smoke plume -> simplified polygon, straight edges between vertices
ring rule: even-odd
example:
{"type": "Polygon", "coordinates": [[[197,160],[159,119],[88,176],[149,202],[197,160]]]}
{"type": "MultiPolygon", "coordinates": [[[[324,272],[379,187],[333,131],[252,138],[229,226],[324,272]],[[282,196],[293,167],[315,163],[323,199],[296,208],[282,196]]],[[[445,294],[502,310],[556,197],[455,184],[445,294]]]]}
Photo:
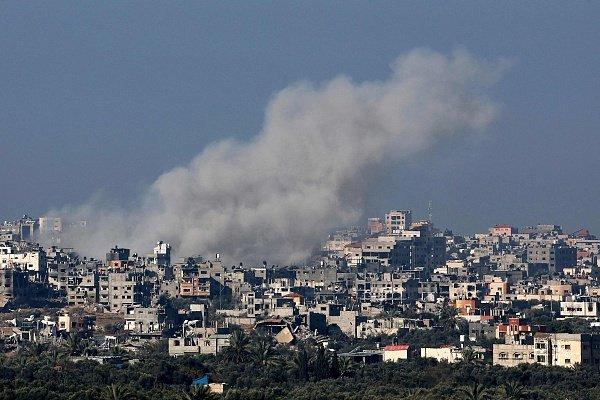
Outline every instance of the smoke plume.
{"type": "Polygon", "coordinates": [[[364,176],[372,177],[396,161],[425,149],[441,137],[482,131],[491,123],[498,109],[485,93],[501,76],[502,63],[480,61],[462,49],[448,56],[420,48],[401,56],[392,63],[390,77],[383,81],[355,82],[346,76],[339,76],[320,85],[301,81],[278,92],[268,105],[262,130],[249,141],[224,140],[208,146],[188,164],[165,173],[154,182],[135,209],[111,209],[93,202],[66,212],[72,217],[88,219],[86,234],[69,238],[68,243],[82,250],[82,254],[101,255],[115,243],[146,253],[157,240],[170,242],[179,255],[222,253],[229,259],[286,263],[303,260],[320,240],[333,228],[356,223],[362,215],[361,208],[369,186],[364,176]]]}

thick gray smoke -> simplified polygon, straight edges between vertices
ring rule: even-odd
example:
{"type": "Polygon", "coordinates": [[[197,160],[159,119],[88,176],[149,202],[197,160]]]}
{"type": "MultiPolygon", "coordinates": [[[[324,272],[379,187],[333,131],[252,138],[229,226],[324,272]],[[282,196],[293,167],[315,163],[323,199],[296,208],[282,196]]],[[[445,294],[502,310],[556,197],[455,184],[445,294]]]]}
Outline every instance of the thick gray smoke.
{"type": "Polygon", "coordinates": [[[223,253],[230,260],[266,260],[282,263],[303,260],[330,229],[358,222],[368,185],[363,176],[373,176],[397,160],[424,149],[443,136],[483,131],[496,115],[496,107],[486,96],[486,90],[498,79],[502,69],[500,64],[479,61],[465,51],[456,51],[450,56],[420,49],[399,57],[391,66],[391,75],[387,80],[357,83],[343,75],[323,84],[297,83],[279,92],[268,105],[263,130],[248,142],[226,140],[210,145],[187,165],[171,170],[158,178],[143,197],[142,205],[132,210],[112,210],[92,203],[67,212],[89,220],[88,234],[70,240],[85,253],[99,255],[116,243],[146,253],[158,239],[170,242],[179,255],[223,253]]]}

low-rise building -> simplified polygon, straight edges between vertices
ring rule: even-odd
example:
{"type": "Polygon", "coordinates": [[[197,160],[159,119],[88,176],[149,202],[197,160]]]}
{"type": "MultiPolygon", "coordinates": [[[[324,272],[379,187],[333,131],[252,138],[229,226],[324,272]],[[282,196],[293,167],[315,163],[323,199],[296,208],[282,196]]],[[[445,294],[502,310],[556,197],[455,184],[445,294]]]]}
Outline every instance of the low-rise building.
{"type": "Polygon", "coordinates": [[[383,356],[383,362],[397,362],[400,360],[405,360],[409,358],[409,354],[410,344],[400,344],[398,345],[389,345],[384,347],[383,356]]]}

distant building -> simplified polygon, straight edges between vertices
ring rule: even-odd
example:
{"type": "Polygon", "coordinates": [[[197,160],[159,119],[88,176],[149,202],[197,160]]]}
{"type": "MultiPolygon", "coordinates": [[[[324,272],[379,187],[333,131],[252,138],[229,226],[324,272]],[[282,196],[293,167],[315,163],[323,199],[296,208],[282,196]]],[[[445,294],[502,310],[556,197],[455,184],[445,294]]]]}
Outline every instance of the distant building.
{"type": "Polygon", "coordinates": [[[540,235],[549,235],[556,234],[554,235],[562,234],[562,229],[560,226],[551,224],[538,224],[535,226],[529,226],[521,229],[521,233],[525,234],[540,235]]]}
{"type": "Polygon", "coordinates": [[[221,328],[217,329],[211,328],[201,328],[188,335],[184,332],[182,337],[169,338],[168,343],[169,356],[193,355],[202,354],[210,354],[215,355],[221,352],[230,345],[230,339],[231,335],[228,328],[221,328]]]}
{"type": "Polygon", "coordinates": [[[370,234],[376,234],[383,233],[385,230],[385,226],[381,220],[380,218],[370,218],[368,219],[367,228],[367,232],[370,234]]]}
{"type": "Polygon", "coordinates": [[[109,266],[120,266],[124,262],[128,262],[130,255],[130,249],[115,247],[109,251],[106,255],[106,261],[109,266]]]}
{"type": "Polygon", "coordinates": [[[494,225],[489,231],[492,236],[510,236],[517,233],[517,229],[509,225],[501,224],[497,224],[499,225],[494,225]]]}
{"type": "Polygon", "coordinates": [[[546,365],[573,367],[577,364],[586,365],[600,365],[600,335],[584,334],[554,333],[537,333],[534,338],[534,342],[536,362],[546,365]]]}
{"type": "MultiPolygon", "coordinates": [[[[456,363],[462,360],[464,353],[464,349],[454,346],[442,346],[437,348],[427,347],[423,347],[420,352],[421,358],[433,358],[440,362],[456,363]]],[[[475,358],[483,360],[485,357],[485,349],[480,347],[473,347],[471,348],[475,353],[475,358]]]]}
{"type": "Polygon", "coordinates": [[[568,317],[591,318],[596,318],[600,315],[598,305],[598,303],[594,301],[560,301],[560,313],[561,317],[568,317]]]}
{"type": "Polygon", "coordinates": [[[409,354],[410,344],[400,344],[398,345],[389,345],[384,347],[383,358],[383,362],[397,362],[400,360],[405,360],[409,358],[409,354]]]}
{"type": "Polygon", "coordinates": [[[169,267],[171,263],[171,247],[169,244],[159,241],[153,250],[155,263],[160,267],[169,267]]]}
{"type": "Polygon", "coordinates": [[[62,219],[57,217],[40,217],[38,220],[40,232],[44,234],[53,233],[58,233],[62,232],[63,228],[62,219]]]}
{"type": "Polygon", "coordinates": [[[511,343],[509,344],[493,344],[493,364],[508,367],[514,367],[520,364],[525,364],[523,363],[531,364],[536,362],[534,346],[530,344],[511,343]]]}
{"type": "Polygon", "coordinates": [[[520,318],[509,318],[507,324],[501,323],[496,326],[496,333],[495,335],[496,339],[504,340],[507,343],[516,343],[520,342],[522,337],[527,334],[531,335],[533,332],[533,328],[531,325],[523,323],[520,318]]]}
{"type": "Polygon", "coordinates": [[[549,273],[553,273],[562,272],[563,267],[569,267],[577,265],[577,248],[555,243],[553,244],[537,243],[530,245],[527,249],[527,262],[533,264],[542,264],[547,265],[549,273]]]}
{"type": "Polygon", "coordinates": [[[522,344],[518,343],[508,344],[493,344],[493,364],[511,367],[524,363],[536,363],[544,365],[553,366],[573,367],[578,364],[583,365],[600,365],[600,335],[588,334],[548,333],[541,333],[537,332],[534,336],[533,344],[522,344]]]}
{"type": "Polygon", "coordinates": [[[408,230],[412,222],[412,212],[409,210],[392,210],[385,214],[385,221],[386,233],[392,235],[398,235],[404,230],[408,230]]]}

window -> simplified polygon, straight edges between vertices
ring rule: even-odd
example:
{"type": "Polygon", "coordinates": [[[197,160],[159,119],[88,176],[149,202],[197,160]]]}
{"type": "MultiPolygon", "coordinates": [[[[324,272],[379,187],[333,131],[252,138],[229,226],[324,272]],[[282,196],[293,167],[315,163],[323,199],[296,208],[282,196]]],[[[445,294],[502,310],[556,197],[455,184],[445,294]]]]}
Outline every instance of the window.
{"type": "Polygon", "coordinates": [[[566,345],[563,347],[567,350],[570,350],[571,349],[571,345],[566,345]]]}
{"type": "Polygon", "coordinates": [[[565,359],[565,364],[570,364],[571,362],[571,360],[569,359],[565,359]]]}

